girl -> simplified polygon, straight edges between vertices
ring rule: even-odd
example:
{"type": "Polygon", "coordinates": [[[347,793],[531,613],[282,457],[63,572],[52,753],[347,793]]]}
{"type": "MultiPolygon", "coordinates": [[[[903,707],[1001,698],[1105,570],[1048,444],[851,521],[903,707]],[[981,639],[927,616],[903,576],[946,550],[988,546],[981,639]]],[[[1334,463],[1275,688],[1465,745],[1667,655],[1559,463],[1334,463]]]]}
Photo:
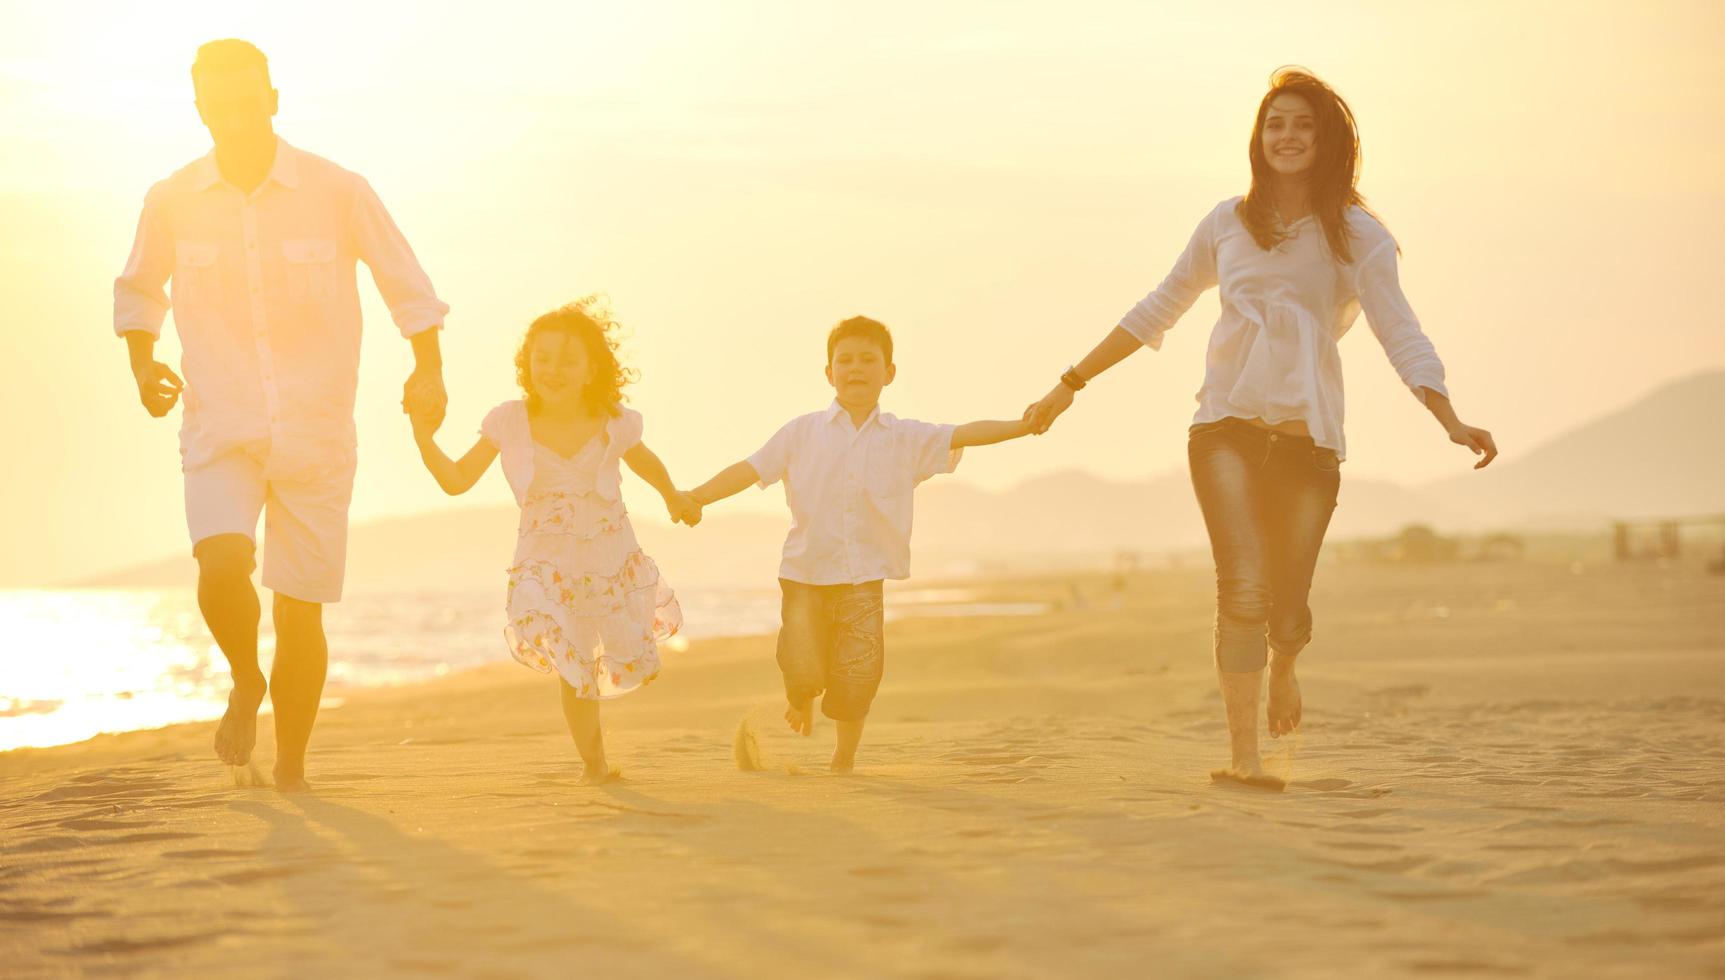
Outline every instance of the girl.
{"type": "Polygon", "coordinates": [[[1204,289],[1219,285],[1223,310],[1209,341],[1206,373],[1189,436],[1190,473],[1211,540],[1218,582],[1215,654],[1231,740],[1232,765],[1212,777],[1280,790],[1283,781],[1262,773],[1255,718],[1265,667],[1269,664],[1268,726],[1273,738],[1296,730],[1302,714],[1294,660],[1312,636],[1308,597],[1316,559],[1338,496],[1340,462],[1344,459],[1342,377],[1337,343],[1361,310],[1399,375],[1455,442],[1482,456],[1475,469],[1488,465],[1498,452],[1489,432],[1463,424],[1450,405],[1441,362],[1397,284],[1397,244],[1355,190],[1360,147],[1352,111],[1328,85],[1301,69],[1277,71],[1259,107],[1249,147],[1252,179],[1247,196],[1224,201],[1203,218],[1171,273],[1025,415],[1037,431],[1045,431],[1086,383],[1143,346],[1156,347],[1204,289]]]}
{"type": "Polygon", "coordinates": [[[459,461],[449,459],[432,439],[440,421],[431,403],[408,396],[414,435],[425,465],[449,495],[471,489],[497,456],[522,511],[513,566],[509,572],[505,639],[513,656],[528,667],[559,674],[563,712],[584,765],[583,786],[612,779],[600,731],[598,701],[621,696],[654,680],[661,666],[656,644],[681,626],[680,606],[651,559],[640,551],[620,496],[620,460],[662,495],[674,521],[698,522],[700,509],[675,488],[661,460],[642,442],[642,416],[620,406],[622,387],[634,378],[615,358],[614,322],[591,296],[534,319],[514,360],[524,398],[499,405],[484,418],[478,440],[459,461]]]}

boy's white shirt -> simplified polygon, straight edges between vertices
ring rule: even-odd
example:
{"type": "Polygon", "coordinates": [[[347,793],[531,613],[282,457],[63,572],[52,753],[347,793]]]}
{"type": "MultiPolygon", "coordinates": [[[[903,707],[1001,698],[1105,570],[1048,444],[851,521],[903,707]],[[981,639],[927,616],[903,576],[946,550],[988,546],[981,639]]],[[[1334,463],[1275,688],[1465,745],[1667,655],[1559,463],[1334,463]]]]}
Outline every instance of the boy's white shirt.
{"type": "Polygon", "coordinates": [[[882,579],[903,579],[909,576],[914,487],[931,476],[954,471],[963,453],[951,446],[955,427],[896,417],[876,407],[860,427],[854,425],[848,412],[835,400],[827,409],[793,418],[748,459],[763,489],[782,480],[793,523],[784,545],[780,578],[812,585],[856,584],[882,579]]]}

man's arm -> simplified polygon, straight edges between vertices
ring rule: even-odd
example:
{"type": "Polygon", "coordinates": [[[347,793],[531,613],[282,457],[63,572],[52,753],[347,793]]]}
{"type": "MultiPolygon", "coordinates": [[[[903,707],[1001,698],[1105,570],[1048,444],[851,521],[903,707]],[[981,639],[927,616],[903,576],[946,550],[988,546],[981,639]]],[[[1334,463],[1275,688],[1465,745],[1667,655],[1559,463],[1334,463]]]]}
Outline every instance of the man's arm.
{"type": "Polygon", "coordinates": [[[1028,420],[1021,419],[1011,421],[979,420],[957,426],[952,434],[951,448],[957,449],[994,444],[1032,434],[1034,428],[1028,420]]]}
{"type": "Polygon", "coordinates": [[[752,464],[746,459],[728,467],[700,486],[691,491],[690,495],[696,503],[703,507],[732,496],[760,481],[760,477],[752,464]]]}
{"type": "Polygon", "coordinates": [[[174,407],[184,384],[168,366],[153,359],[153,349],[170,305],[164,287],[173,272],[174,241],[164,218],[159,188],[153,188],[145,200],[130,255],[114,286],[113,326],[116,334],[126,339],[131,368],[142,404],[152,417],[163,417],[174,407]]]}

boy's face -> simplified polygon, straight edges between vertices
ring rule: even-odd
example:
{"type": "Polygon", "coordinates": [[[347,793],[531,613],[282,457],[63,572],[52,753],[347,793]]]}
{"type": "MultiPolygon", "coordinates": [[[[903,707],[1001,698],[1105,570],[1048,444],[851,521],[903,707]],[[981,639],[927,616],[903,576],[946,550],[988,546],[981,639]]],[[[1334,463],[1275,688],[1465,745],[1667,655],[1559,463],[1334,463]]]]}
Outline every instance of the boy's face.
{"type": "Polygon", "coordinates": [[[836,344],[826,371],[827,380],[834,386],[837,400],[845,408],[866,408],[878,403],[881,390],[894,379],[896,371],[895,366],[887,362],[880,347],[871,340],[861,337],[845,337],[836,344]]]}
{"type": "Polygon", "coordinates": [[[580,400],[593,374],[591,362],[584,345],[576,338],[557,331],[543,331],[534,337],[530,351],[529,364],[530,384],[533,391],[546,406],[560,408],[572,405],[580,400]]]}

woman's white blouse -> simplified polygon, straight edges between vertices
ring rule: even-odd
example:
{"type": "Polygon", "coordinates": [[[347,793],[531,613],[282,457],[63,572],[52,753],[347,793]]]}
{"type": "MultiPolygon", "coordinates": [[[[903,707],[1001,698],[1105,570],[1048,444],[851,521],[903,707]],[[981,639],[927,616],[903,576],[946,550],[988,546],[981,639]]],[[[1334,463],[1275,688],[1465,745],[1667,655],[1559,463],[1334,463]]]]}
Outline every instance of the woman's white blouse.
{"type": "Polygon", "coordinates": [[[1205,376],[1194,424],[1232,417],[1304,422],[1317,445],[1330,448],[1345,458],[1343,378],[1338,343],[1362,311],[1398,375],[1424,403],[1425,387],[1447,396],[1442,363],[1398,285],[1396,244],[1387,230],[1361,207],[1350,207],[1346,213],[1354,262],[1342,265],[1329,249],[1321,224],[1312,216],[1291,225],[1288,239],[1267,252],[1258,245],[1237,214],[1238,197],[1223,201],[1200,222],[1187,247],[1161,284],[1125,314],[1119,325],[1151,348],[1160,348],[1162,337],[1206,289],[1219,285],[1222,313],[1210,336],[1205,376]]]}

